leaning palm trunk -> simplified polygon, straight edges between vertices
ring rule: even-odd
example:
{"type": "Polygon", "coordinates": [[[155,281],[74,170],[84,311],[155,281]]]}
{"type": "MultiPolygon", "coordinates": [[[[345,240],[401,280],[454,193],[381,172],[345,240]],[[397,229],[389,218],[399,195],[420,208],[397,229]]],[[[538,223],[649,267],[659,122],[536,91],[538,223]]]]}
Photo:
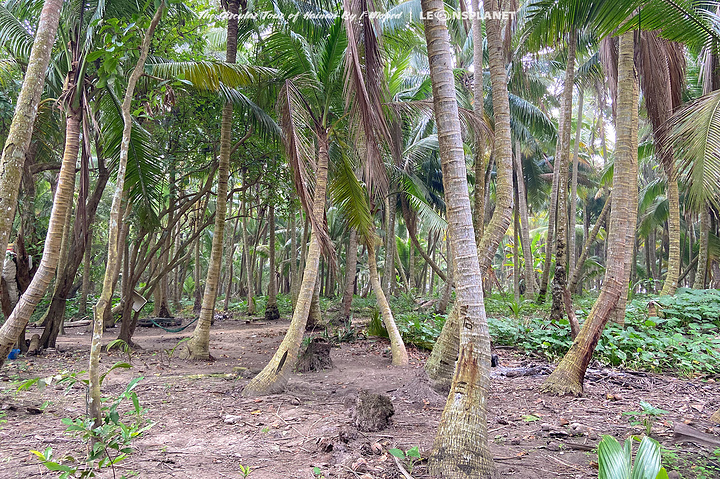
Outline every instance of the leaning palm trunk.
{"type": "MultiPolygon", "coordinates": [[[[493,95],[493,108],[495,119],[495,138],[493,155],[497,166],[496,191],[497,202],[493,216],[477,246],[477,253],[481,270],[485,270],[489,267],[503,236],[509,227],[513,206],[513,164],[510,122],[509,98],[505,71],[504,56],[502,52],[499,25],[495,31],[494,26],[487,29],[487,37],[489,43],[493,34],[497,34],[498,51],[491,51],[489,57],[489,64],[493,95]]],[[[438,353],[441,357],[437,360],[443,363],[453,363],[458,356],[458,349],[446,348],[445,345],[459,344],[459,340],[454,339],[443,342],[438,353]]],[[[431,367],[427,371],[430,379],[437,381],[450,378],[434,375],[447,373],[448,369],[431,367]]],[[[461,334],[458,330],[452,328],[448,321],[443,328],[441,335],[447,334],[454,335],[461,334]]],[[[457,302],[452,309],[457,308],[457,302]]],[[[451,310],[451,315],[457,313],[451,310]]]]}
{"type": "Polygon", "coordinates": [[[0,209],[3,213],[0,217],[0,251],[5,252],[14,219],[26,155],[32,135],[35,120],[55,39],[63,0],[46,0],[41,13],[21,90],[18,97],[14,114],[0,160],[0,209]]]}
{"type": "Polygon", "coordinates": [[[391,344],[392,362],[394,366],[408,366],[408,355],[403,341],[394,319],[390,306],[382,289],[378,273],[375,250],[374,239],[370,238],[366,245],[368,250],[368,262],[370,279],[384,323],[386,329],[388,333],[391,344]]]}
{"type": "MultiPolygon", "coordinates": [[[[446,203],[449,235],[453,243],[453,270],[456,274],[457,305],[461,327],[459,355],[447,403],[441,417],[429,464],[431,473],[443,478],[475,478],[490,477],[493,472],[492,457],[487,445],[486,396],[489,386],[490,344],[482,292],[482,281],[475,240],[460,126],[452,67],[452,53],[448,31],[444,19],[437,13],[445,11],[442,0],[421,0],[430,66],[435,118],[437,127],[446,203]]],[[[502,55],[499,22],[488,21],[488,36],[491,54],[502,55]],[[491,40],[491,29],[496,36],[491,40]]],[[[493,7],[488,0],[485,11],[492,11],[493,7]]]]}
{"type": "MultiPolygon", "coordinates": [[[[214,314],[223,253],[223,243],[227,205],[227,197],[232,129],[233,105],[229,102],[224,105],[222,112],[220,146],[214,232],[200,315],[191,339],[187,344],[186,356],[192,359],[209,359],[209,333],[214,314]]],[[[228,23],[226,61],[231,64],[236,62],[239,1],[231,0],[228,5],[229,12],[228,23]]]]}
{"type": "MultiPolygon", "coordinates": [[[[242,392],[243,396],[251,396],[278,393],[283,391],[287,383],[289,374],[295,366],[302,341],[318,274],[321,249],[319,232],[313,231],[311,235],[303,277],[290,325],[284,339],[274,355],[264,369],[248,383],[242,392]]],[[[318,156],[316,170],[316,176],[312,215],[319,220],[312,225],[321,225],[325,207],[327,186],[329,156],[328,151],[328,138],[325,130],[317,133],[318,149],[318,156]]]]}
{"type": "Polygon", "coordinates": [[[112,202],[108,227],[108,253],[102,291],[99,299],[94,308],[93,333],[91,345],[89,367],[89,408],[90,416],[94,418],[96,428],[102,423],[99,360],[106,311],[110,309],[115,282],[115,271],[119,261],[119,253],[120,219],[121,205],[124,199],[124,183],[131,137],[132,125],[131,106],[136,84],[144,70],[145,63],[154,31],[160,20],[165,3],[161,2],[149,26],[142,43],[139,59],[128,80],[128,84],[121,109],[124,127],[120,148],[116,186],[112,202]]]}
{"type": "Polygon", "coordinates": [[[583,391],[583,383],[586,370],[606,323],[615,309],[621,297],[627,294],[637,215],[637,148],[638,90],[633,60],[634,32],[629,32],[622,35],[620,42],[618,66],[618,99],[616,156],[613,180],[611,223],[608,239],[608,263],[601,293],[568,352],[541,387],[544,392],[562,395],[580,395],[583,391]]]}
{"type": "Polygon", "coordinates": [[[43,297],[55,273],[59,260],[65,222],[71,208],[73,196],[75,169],[79,148],[80,120],[81,114],[77,111],[70,111],[67,116],[65,148],[61,168],[59,175],[50,219],[41,261],[39,267],[26,291],[21,297],[10,315],[0,329],[0,367],[4,364],[9,352],[22,333],[37,305],[43,297]]]}
{"type": "Polygon", "coordinates": [[[556,252],[555,271],[552,286],[552,306],[550,318],[558,320],[564,316],[565,304],[565,291],[567,280],[568,235],[575,232],[567,233],[568,221],[567,209],[568,197],[568,170],[570,149],[572,108],[572,95],[574,84],[574,72],[576,41],[576,31],[572,29],[568,45],[568,57],[566,69],[563,97],[561,108],[559,133],[554,165],[555,169],[559,169],[558,174],[558,185],[557,194],[555,248],[556,252]]]}

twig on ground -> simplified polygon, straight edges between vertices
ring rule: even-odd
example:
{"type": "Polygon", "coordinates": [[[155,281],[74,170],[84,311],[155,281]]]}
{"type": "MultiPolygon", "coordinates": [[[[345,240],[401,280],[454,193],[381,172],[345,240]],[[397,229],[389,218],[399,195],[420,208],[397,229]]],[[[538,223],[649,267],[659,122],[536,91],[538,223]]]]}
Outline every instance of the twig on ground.
{"type": "Polygon", "coordinates": [[[393,458],[398,468],[403,475],[406,479],[414,479],[407,470],[406,470],[397,457],[393,456],[393,458]]]}

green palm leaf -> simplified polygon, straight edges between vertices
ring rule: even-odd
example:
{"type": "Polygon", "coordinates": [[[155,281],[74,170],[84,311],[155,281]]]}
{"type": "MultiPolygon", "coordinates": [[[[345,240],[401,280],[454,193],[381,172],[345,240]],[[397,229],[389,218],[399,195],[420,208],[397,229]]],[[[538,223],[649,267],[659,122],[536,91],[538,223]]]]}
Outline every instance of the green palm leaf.
{"type": "Polygon", "coordinates": [[[33,41],[33,37],[17,17],[4,5],[0,5],[0,45],[8,51],[16,59],[26,60],[29,56],[33,41]]]}
{"type": "Polygon", "coordinates": [[[238,64],[233,64],[215,61],[181,62],[167,62],[148,64],[151,74],[166,79],[181,79],[189,83],[196,88],[211,91],[219,91],[222,86],[232,88],[256,86],[262,82],[267,81],[275,76],[276,70],[266,67],[238,64]]]}
{"type": "Polygon", "coordinates": [[[720,206],[720,91],[715,91],[687,105],[674,114],[670,120],[664,133],[668,136],[666,143],[672,148],[676,160],[679,179],[687,184],[688,199],[695,205],[701,205],[707,202],[720,206]]]}

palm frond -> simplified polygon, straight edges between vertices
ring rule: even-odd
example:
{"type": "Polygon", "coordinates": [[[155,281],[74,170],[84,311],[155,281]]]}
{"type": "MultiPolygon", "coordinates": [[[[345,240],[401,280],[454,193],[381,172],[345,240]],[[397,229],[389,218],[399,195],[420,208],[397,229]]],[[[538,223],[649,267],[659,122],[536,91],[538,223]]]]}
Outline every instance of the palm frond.
{"type": "Polygon", "coordinates": [[[238,89],[228,88],[221,84],[220,95],[225,101],[232,102],[234,106],[239,109],[239,114],[248,119],[248,122],[261,137],[267,141],[276,142],[281,138],[281,131],[279,126],[271,116],[267,112],[239,90],[238,89]]]}
{"type": "Polygon", "coordinates": [[[345,51],[345,75],[344,90],[346,106],[350,113],[353,137],[364,142],[365,158],[363,165],[364,176],[369,192],[383,195],[389,185],[380,149],[381,144],[390,144],[390,134],[382,108],[382,100],[388,96],[387,89],[379,47],[379,41],[375,34],[377,26],[370,18],[374,6],[371,0],[344,0],[345,11],[351,13],[345,17],[345,28],[347,43],[345,51]],[[361,56],[360,47],[364,48],[364,65],[361,56]]]}
{"type": "Polygon", "coordinates": [[[686,183],[688,199],[696,208],[708,202],[720,207],[720,89],[702,97],[686,105],[672,116],[662,134],[666,137],[665,145],[673,149],[679,180],[686,183]]]}
{"type": "Polygon", "coordinates": [[[17,60],[22,60],[26,61],[29,57],[33,42],[33,37],[26,27],[5,5],[0,4],[0,45],[8,51],[17,60]]]}
{"type": "Polygon", "coordinates": [[[167,79],[177,79],[186,81],[196,88],[211,91],[219,91],[222,85],[229,88],[233,88],[255,86],[272,78],[276,75],[276,70],[271,68],[214,61],[182,62],[174,62],[166,61],[148,65],[152,75],[167,79]]]}
{"type": "Polygon", "coordinates": [[[356,229],[361,236],[366,238],[370,236],[374,229],[374,225],[368,202],[367,192],[356,176],[354,166],[346,153],[353,150],[347,145],[337,146],[334,143],[330,150],[332,168],[333,172],[329,186],[329,192],[333,203],[347,220],[349,227],[356,229]]]}

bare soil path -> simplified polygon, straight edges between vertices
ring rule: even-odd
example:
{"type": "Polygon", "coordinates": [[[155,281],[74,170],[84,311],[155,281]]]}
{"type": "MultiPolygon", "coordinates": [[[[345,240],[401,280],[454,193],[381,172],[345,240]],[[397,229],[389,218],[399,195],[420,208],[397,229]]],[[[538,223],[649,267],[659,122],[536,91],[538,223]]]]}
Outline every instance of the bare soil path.
{"type": "MultiPolygon", "coordinates": [[[[104,396],[117,396],[133,376],[145,377],[135,390],[155,425],[133,444],[136,451],[115,470],[116,477],[216,479],[242,477],[238,464],[251,467],[250,479],[316,478],[371,479],[404,477],[387,449],[395,447],[405,450],[417,445],[424,456],[429,452],[445,398],[429,387],[422,368],[427,353],[412,349],[409,369],[391,368],[388,343],[379,339],[362,340],[331,349],[334,369],[292,376],[286,393],[258,399],[242,398],[240,392],[251,376],[262,368],[282,338],[288,323],[284,321],[270,323],[229,319],[216,321],[210,343],[215,362],[190,362],[168,357],[168,352],[193,329],[171,334],[155,328],[139,328],[134,338],[144,350],[131,353],[132,369],[111,372],[103,388],[104,396]],[[352,424],[352,407],[361,388],[391,396],[395,411],[390,428],[376,433],[359,432],[352,424]]],[[[641,400],[668,411],[653,423],[653,436],[666,446],[677,448],[668,458],[683,478],[720,477],[720,461],[711,448],[688,444],[674,446],[673,423],[683,423],[719,437],[720,428],[707,420],[720,406],[720,390],[712,378],[687,379],[603,369],[589,371],[584,398],[555,398],[536,392],[549,366],[502,348],[499,368],[494,368],[488,421],[491,445],[499,477],[523,479],[597,477],[595,448],[601,435],[609,434],[621,439],[644,432],[643,425],[633,425],[625,412],[638,411],[641,400]],[[539,373],[533,376],[512,376],[529,371],[539,373]]],[[[90,334],[83,328],[67,328],[68,334],[59,338],[57,351],[46,351],[42,356],[9,361],[0,374],[0,478],[57,477],[42,467],[29,451],[53,446],[56,457],[83,455],[85,445],[66,433],[60,419],[85,413],[85,390],[80,383],[69,390],[55,383],[42,390],[16,391],[19,381],[87,368],[90,334]]],[[[116,351],[102,357],[105,368],[128,356],[116,351]]],[[[410,473],[417,479],[429,477],[422,461],[410,473]]],[[[98,477],[113,477],[112,471],[103,471],[98,477]]],[[[109,331],[106,342],[115,338],[115,331],[109,331]]]]}

